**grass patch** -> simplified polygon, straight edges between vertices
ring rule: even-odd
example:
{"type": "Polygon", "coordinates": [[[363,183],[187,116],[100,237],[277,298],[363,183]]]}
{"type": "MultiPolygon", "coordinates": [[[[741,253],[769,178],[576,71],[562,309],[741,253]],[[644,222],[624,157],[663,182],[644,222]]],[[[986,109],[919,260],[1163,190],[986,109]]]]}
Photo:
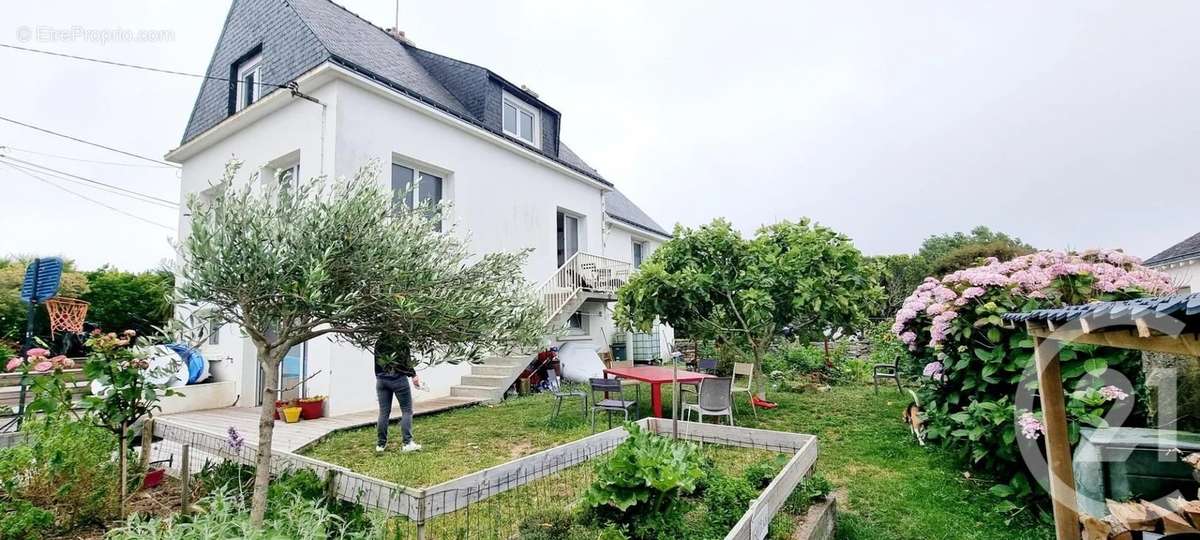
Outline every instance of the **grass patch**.
{"type": "MultiPolygon", "coordinates": [[[[909,396],[885,389],[876,397],[868,387],[836,387],[831,392],[797,394],[776,392],[768,396],[781,407],[752,416],[742,400],[738,404],[737,423],[742,426],[818,435],[822,449],[817,470],[848,492],[839,516],[838,539],[964,539],[1051,538],[1052,528],[1025,513],[1013,519],[993,509],[998,500],[986,492],[991,483],[964,477],[950,455],[938,448],[917,446],[900,418],[909,396]]],[[[426,487],[589,435],[592,431],[580,414],[577,401],[565,403],[561,417],[550,423],[554,400],[547,394],[509,400],[495,407],[477,406],[414,419],[414,436],[426,449],[419,453],[403,454],[394,449],[376,457],[373,427],[337,433],[305,454],[354,469],[365,474],[406,485],[426,487]]],[[[736,475],[756,458],[753,452],[735,450],[723,459],[736,475]]],[[[642,387],[642,416],[649,414],[648,387],[642,387]]],[[[606,427],[602,417],[597,420],[597,430],[606,427]]],[[[392,440],[398,441],[398,430],[393,429],[392,440]]],[[[664,391],[664,403],[669,403],[669,391],[664,391]]]]}

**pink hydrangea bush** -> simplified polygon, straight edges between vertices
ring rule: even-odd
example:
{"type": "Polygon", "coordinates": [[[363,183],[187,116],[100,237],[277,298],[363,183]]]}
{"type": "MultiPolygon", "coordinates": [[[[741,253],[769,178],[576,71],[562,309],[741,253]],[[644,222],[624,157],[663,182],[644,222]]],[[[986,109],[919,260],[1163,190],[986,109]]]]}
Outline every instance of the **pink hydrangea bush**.
{"type": "MultiPolygon", "coordinates": [[[[1001,262],[993,258],[981,265],[936,278],[926,278],[896,312],[891,330],[908,348],[916,366],[923,366],[919,397],[927,415],[928,438],[960,450],[972,467],[1014,481],[1000,492],[1024,497],[1031,494],[1029,478],[1017,450],[1017,438],[1036,439],[1043,429],[1034,412],[1014,410],[1012,399],[1024,377],[1031,373],[1032,341],[1022,327],[1006,327],[1002,314],[1106,300],[1120,300],[1173,293],[1173,284],[1166,274],[1144,267],[1137,258],[1115,250],[1095,250],[1083,252],[1043,251],[1001,262]]],[[[1135,399],[1136,390],[1106,384],[1098,377],[1110,368],[1122,373],[1130,380],[1136,380],[1141,365],[1135,352],[1068,344],[1061,354],[1064,387],[1068,392],[1073,434],[1082,426],[1103,424],[1104,413],[1116,403],[1135,399]]]]}

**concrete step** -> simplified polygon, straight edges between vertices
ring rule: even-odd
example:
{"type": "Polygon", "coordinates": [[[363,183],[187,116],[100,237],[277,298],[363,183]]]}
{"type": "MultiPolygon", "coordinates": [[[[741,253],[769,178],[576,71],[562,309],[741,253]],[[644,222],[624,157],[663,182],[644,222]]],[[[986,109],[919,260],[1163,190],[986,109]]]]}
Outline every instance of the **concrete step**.
{"type": "Polygon", "coordinates": [[[481,375],[472,374],[462,376],[460,385],[486,387],[503,390],[502,386],[508,386],[509,375],[481,375]]]}
{"type": "Polygon", "coordinates": [[[500,389],[486,386],[460,385],[455,385],[450,388],[452,397],[476,398],[488,401],[500,401],[503,396],[504,389],[500,389]]]}
{"type": "Polygon", "coordinates": [[[514,371],[518,371],[522,369],[521,367],[512,365],[474,364],[471,368],[471,375],[490,376],[501,376],[506,377],[511,375],[514,371]]]}
{"type": "Polygon", "coordinates": [[[532,357],[518,356],[514,356],[510,357],[506,356],[497,356],[493,357],[489,357],[484,359],[482,363],[484,365],[513,366],[520,365],[523,369],[532,359],[532,357]]]}

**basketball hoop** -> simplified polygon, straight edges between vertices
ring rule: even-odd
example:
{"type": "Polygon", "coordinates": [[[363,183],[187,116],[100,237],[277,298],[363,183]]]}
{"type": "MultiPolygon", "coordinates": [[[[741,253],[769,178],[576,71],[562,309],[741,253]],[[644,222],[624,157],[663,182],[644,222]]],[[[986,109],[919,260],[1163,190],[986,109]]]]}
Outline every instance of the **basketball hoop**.
{"type": "Polygon", "coordinates": [[[56,296],[48,299],[45,303],[48,311],[52,339],[56,332],[63,331],[75,333],[82,332],[89,303],[81,300],[56,296]]]}

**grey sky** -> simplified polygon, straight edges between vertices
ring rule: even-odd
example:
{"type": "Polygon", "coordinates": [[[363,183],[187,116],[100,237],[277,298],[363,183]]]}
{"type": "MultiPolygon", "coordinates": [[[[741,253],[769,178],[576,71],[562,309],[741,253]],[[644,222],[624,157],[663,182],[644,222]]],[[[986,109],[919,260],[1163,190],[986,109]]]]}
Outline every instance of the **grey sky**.
{"type": "MultiPolygon", "coordinates": [[[[1185,2],[835,2],[568,2],[564,1],[430,2],[401,1],[400,27],[421,47],[491,68],[514,82],[527,84],[563,114],[563,139],[661,223],[695,225],[723,215],[747,232],[763,223],[806,215],[846,233],[868,254],[912,252],[925,236],[984,224],[1020,236],[1038,247],[1119,247],[1144,258],[1198,231],[1193,205],[1200,152],[1194,151],[1200,126],[1200,35],[1193,30],[1200,4],[1185,2]]],[[[0,50],[7,81],[0,86],[0,114],[157,158],[177,144],[198,90],[199,81],[0,50]]],[[[0,42],[17,44],[20,26],[36,32],[28,46],[192,72],[204,72],[230,2],[47,2],[8,4],[1,11],[0,42]],[[144,44],[37,38],[38,27],[173,31],[173,38],[144,44]]],[[[0,253],[63,253],[88,268],[107,262],[129,269],[145,269],[170,256],[169,232],[77,199],[0,165],[0,253]]],[[[179,198],[173,170],[97,165],[11,152],[18,157],[167,198],[179,198]]],[[[135,163],[127,158],[0,123],[0,145],[84,158],[135,163]]],[[[74,185],[67,187],[165,225],[173,225],[175,213],[74,185]]],[[[393,23],[393,0],[347,0],[343,5],[383,27],[393,23]]]]}

